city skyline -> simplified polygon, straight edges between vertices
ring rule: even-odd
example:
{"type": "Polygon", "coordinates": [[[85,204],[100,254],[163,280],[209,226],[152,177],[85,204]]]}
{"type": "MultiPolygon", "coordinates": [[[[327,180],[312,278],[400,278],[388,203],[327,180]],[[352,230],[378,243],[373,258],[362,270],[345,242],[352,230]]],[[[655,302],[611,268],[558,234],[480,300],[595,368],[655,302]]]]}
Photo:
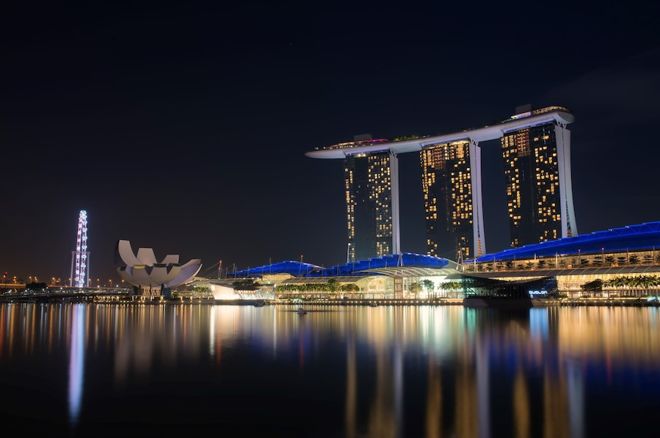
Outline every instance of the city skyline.
{"type": "Polygon", "coordinates": [[[158,2],[4,2],[0,18],[0,364],[0,418],[7,430],[27,436],[178,436],[357,437],[657,436],[655,414],[660,406],[660,184],[658,180],[660,102],[660,2],[607,3],[329,2],[248,0],[236,2],[158,2]]]}
{"type": "MultiPolygon", "coordinates": [[[[482,32],[466,33],[459,24],[468,11],[466,5],[433,5],[398,9],[331,6],[322,14],[275,5],[238,5],[210,10],[191,5],[181,9],[143,5],[128,8],[16,5],[5,12],[0,37],[7,49],[1,83],[0,126],[4,183],[0,187],[0,199],[8,209],[0,218],[0,270],[25,275],[68,277],[74,232],[70,226],[81,208],[94,218],[88,241],[94,250],[93,278],[113,276],[113,246],[118,238],[131,238],[138,246],[158,242],[160,248],[211,262],[222,258],[226,266],[256,266],[274,260],[301,258],[328,266],[346,259],[345,195],[337,186],[344,169],[302,156],[314,146],[337,143],[364,131],[391,139],[403,135],[448,132],[500,119],[521,103],[538,107],[558,103],[569,107],[579,122],[571,127],[574,200],[580,233],[659,219],[660,202],[654,169],[660,155],[655,135],[660,116],[654,104],[660,97],[660,39],[652,26],[658,5],[603,11],[585,24],[584,15],[593,15],[588,7],[574,4],[563,14],[562,35],[570,44],[539,57],[538,48],[556,45],[556,32],[537,32],[557,25],[556,17],[533,10],[493,10],[472,24],[482,32]],[[391,23],[395,26],[343,26],[349,16],[352,22],[391,23]],[[448,23],[447,32],[437,33],[437,20],[448,23]],[[500,23],[514,20],[520,25],[504,29],[500,23]],[[504,51],[482,50],[486,46],[507,47],[504,51]]],[[[401,199],[401,250],[422,253],[427,252],[419,156],[399,156],[400,190],[411,195],[401,199]]],[[[483,169],[484,218],[488,252],[506,247],[509,233],[506,208],[492,194],[503,193],[502,168],[483,169]]],[[[482,162],[495,162],[502,149],[497,142],[482,146],[482,162]]]]}

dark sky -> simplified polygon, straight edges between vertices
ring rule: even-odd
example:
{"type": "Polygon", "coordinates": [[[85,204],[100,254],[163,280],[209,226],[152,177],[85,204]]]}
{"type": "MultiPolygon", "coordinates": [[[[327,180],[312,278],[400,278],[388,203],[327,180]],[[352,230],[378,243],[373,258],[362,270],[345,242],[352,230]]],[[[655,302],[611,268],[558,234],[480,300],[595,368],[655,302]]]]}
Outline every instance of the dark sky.
{"type": "MultiPolygon", "coordinates": [[[[490,7],[471,2],[400,2],[396,8],[377,3],[240,1],[234,4],[182,2],[178,5],[94,1],[85,4],[24,2],[3,5],[0,14],[0,177],[0,270],[14,273],[67,276],[79,208],[89,210],[92,275],[112,275],[114,242],[121,238],[155,248],[157,255],[177,251],[184,257],[201,257],[208,266],[223,258],[225,265],[252,266],[272,260],[300,258],[323,265],[341,262],[345,254],[343,174],[340,162],[305,158],[304,152],[318,146],[347,140],[366,132],[383,138],[407,134],[435,134],[482,125],[508,117],[519,104],[565,104],[574,112],[572,160],[577,225],[582,232],[660,219],[659,147],[660,106],[660,10],[656,2],[582,5],[552,2],[494,3],[490,7]]],[[[487,249],[501,249],[508,242],[499,143],[483,144],[487,249]]],[[[413,154],[401,158],[402,244],[405,251],[425,252],[419,159],[413,154]]]]}

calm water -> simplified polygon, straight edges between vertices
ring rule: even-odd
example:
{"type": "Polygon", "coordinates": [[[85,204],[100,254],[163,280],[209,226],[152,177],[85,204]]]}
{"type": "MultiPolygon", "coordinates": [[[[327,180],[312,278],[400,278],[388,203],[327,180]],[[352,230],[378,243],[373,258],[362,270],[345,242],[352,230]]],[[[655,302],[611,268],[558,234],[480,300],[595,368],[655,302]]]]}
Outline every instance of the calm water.
{"type": "Polygon", "coordinates": [[[0,304],[0,417],[5,431],[19,429],[24,436],[42,433],[46,436],[210,436],[393,436],[657,436],[660,424],[660,313],[654,309],[620,308],[566,308],[534,309],[515,314],[455,307],[349,307],[321,308],[301,316],[284,307],[213,306],[196,305],[0,304]]]}

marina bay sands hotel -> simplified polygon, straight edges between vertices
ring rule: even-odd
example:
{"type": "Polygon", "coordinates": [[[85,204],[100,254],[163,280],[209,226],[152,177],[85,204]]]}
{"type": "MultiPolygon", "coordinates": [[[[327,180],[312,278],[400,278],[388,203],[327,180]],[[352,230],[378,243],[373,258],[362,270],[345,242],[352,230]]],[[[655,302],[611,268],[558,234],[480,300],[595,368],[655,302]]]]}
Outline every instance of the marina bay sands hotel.
{"type": "Polygon", "coordinates": [[[369,136],[357,136],[354,141],[318,148],[305,155],[314,158],[344,160],[347,228],[348,234],[347,261],[352,261],[401,252],[400,240],[398,154],[416,152],[420,155],[425,213],[428,254],[463,260],[486,254],[482,200],[481,142],[500,139],[503,160],[511,247],[577,235],[572,195],[570,159],[570,132],[566,126],[575,120],[568,109],[556,105],[533,110],[529,107],[521,108],[510,118],[492,126],[435,136],[398,138],[394,140],[374,139],[369,136]]]}

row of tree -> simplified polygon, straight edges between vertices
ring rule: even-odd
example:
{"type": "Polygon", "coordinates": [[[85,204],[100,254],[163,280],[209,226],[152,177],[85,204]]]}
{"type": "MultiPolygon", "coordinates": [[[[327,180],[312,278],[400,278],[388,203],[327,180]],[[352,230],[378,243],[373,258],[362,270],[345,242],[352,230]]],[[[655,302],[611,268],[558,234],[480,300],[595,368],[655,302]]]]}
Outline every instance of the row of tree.
{"type": "MultiPolygon", "coordinates": [[[[433,281],[426,279],[419,282],[414,282],[410,283],[409,287],[409,291],[413,293],[418,293],[424,289],[428,293],[432,293],[435,289],[435,285],[433,281]]],[[[452,281],[439,284],[438,290],[447,291],[455,291],[463,288],[463,284],[459,281],[452,281]]]]}
{"type": "Polygon", "coordinates": [[[638,276],[631,276],[633,277],[620,276],[604,282],[604,286],[609,287],[618,287],[641,288],[660,287],[660,276],[656,275],[642,275],[638,276]]]}
{"type": "Polygon", "coordinates": [[[339,284],[335,279],[331,279],[324,283],[313,283],[291,284],[281,284],[276,287],[277,291],[310,292],[315,292],[319,291],[324,292],[335,292],[339,291],[350,292],[357,292],[361,290],[357,284],[339,284]]]}
{"type": "Polygon", "coordinates": [[[648,289],[654,287],[660,287],[660,276],[656,275],[641,275],[637,276],[619,276],[606,281],[601,279],[597,279],[582,285],[581,289],[585,291],[602,291],[603,287],[616,288],[648,289]]]}
{"type": "MultiPolygon", "coordinates": [[[[324,283],[283,284],[277,286],[277,291],[313,292],[315,291],[330,292],[344,291],[347,292],[357,292],[361,289],[355,284],[341,284],[337,283],[336,279],[331,279],[324,283]]],[[[413,293],[418,293],[424,290],[428,293],[432,293],[436,290],[434,282],[430,280],[426,279],[419,282],[413,282],[409,284],[408,290],[413,293]]],[[[451,281],[439,285],[437,291],[455,291],[463,288],[461,281],[451,281]]]]}
{"type": "MultiPolygon", "coordinates": [[[[607,265],[646,264],[650,264],[654,263],[654,257],[652,253],[648,253],[643,255],[633,254],[627,255],[621,254],[617,256],[613,255],[602,256],[597,254],[584,257],[560,257],[557,264],[555,259],[550,257],[536,261],[529,260],[516,262],[518,261],[513,260],[493,262],[482,265],[478,265],[480,271],[482,266],[486,266],[486,270],[501,269],[514,269],[526,270],[552,268],[566,268],[569,264],[574,267],[599,266],[607,265]]],[[[660,262],[660,252],[655,258],[655,262],[660,262]]]]}

